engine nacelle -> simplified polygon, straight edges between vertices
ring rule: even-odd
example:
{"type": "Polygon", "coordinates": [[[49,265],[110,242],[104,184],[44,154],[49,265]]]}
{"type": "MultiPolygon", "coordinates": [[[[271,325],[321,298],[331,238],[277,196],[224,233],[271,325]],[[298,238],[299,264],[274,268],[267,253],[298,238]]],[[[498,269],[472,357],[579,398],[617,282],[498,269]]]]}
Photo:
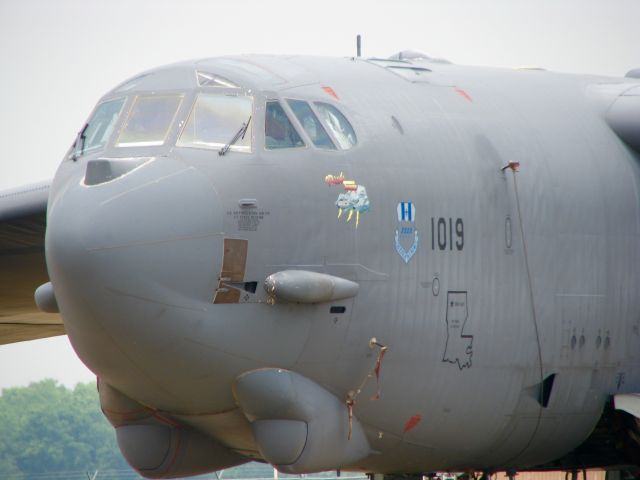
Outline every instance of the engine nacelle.
{"type": "Polygon", "coordinates": [[[351,418],[346,403],[316,383],[297,373],[285,370],[271,368],[247,372],[236,379],[234,387],[234,394],[241,408],[251,423],[256,443],[262,456],[279,470],[286,473],[308,473],[338,469],[353,465],[371,453],[370,445],[356,416],[351,418]]]}
{"type": "Polygon", "coordinates": [[[247,459],[224,447],[211,438],[186,425],[182,425],[159,413],[134,401],[107,384],[99,382],[100,401],[103,412],[115,428],[119,448],[129,464],[144,477],[158,479],[190,476],[227,468],[247,462],[247,459]]]}
{"type": "Polygon", "coordinates": [[[124,425],[116,428],[117,441],[120,449],[127,462],[144,477],[158,479],[190,476],[227,468],[246,462],[246,460],[222,446],[210,438],[189,427],[167,425],[160,423],[124,425]]]}

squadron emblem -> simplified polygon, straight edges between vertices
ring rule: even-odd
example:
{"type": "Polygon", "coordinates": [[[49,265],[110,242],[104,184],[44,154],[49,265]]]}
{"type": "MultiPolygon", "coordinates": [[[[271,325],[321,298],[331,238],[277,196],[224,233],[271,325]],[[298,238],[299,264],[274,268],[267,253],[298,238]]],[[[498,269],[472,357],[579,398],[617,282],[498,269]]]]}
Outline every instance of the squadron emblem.
{"type": "Polygon", "coordinates": [[[414,226],[416,209],[411,202],[400,202],[397,207],[398,227],[395,232],[395,247],[397,252],[405,263],[409,263],[410,260],[416,252],[419,244],[419,237],[417,229],[414,226]]]}

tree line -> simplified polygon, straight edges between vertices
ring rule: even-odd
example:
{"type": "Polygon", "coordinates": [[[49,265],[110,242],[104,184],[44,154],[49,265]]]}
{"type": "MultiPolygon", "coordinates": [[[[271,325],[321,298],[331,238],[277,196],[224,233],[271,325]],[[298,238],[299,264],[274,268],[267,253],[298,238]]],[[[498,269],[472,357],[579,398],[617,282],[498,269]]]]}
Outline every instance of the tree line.
{"type": "Polygon", "coordinates": [[[96,385],[92,383],[77,384],[72,390],[52,380],[44,380],[25,387],[5,388],[0,395],[0,478],[35,479],[49,477],[55,472],[82,472],[100,470],[116,470],[120,472],[133,472],[121,455],[116,443],[114,430],[101,413],[96,385]]]}
{"type": "MultiPolygon", "coordinates": [[[[115,432],[101,412],[96,383],[79,383],[72,390],[54,380],[48,379],[23,387],[5,388],[0,394],[0,480],[72,480],[79,479],[112,480],[132,480],[141,478],[124,460],[117,445],[115,432]]],[[[274,475],[272,467],[261,463],[252,462],[220,472],[213,473],[191,478],[224,480],[255,479],[273,479],[274,475]]],[[[335,472],[315,475],[318,480],[337,480],[335,472]]],[[[298,476],[280,474],[280,480],[299,480],[298,476]]],[[[346,480],[367,480],[364,475],[341,477],[346,480]]]]}

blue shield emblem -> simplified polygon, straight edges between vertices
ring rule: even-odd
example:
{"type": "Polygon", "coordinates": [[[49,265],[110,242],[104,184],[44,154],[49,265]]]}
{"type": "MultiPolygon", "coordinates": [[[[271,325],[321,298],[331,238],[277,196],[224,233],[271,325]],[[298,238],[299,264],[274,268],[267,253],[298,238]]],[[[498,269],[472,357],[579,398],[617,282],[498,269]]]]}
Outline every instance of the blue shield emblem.
{"type": "Polygon", "coordinates": [[[395,232],[395,247],[397,252],[405,263],[409,263],[410,260],[416,252],[419,244],[419,237],[417,229],[415,227],[415,218],[416,210],[412,202],[399,202],[397,208],[397,212],[398,226],[395,232]]]}

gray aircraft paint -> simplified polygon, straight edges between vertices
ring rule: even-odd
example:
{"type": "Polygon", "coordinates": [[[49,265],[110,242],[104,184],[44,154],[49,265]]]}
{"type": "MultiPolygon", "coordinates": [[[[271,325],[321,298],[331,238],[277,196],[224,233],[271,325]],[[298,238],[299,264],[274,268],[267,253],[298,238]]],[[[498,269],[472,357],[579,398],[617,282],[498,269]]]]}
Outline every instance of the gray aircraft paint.
{"type": "Polygon", "coordinates": [[[104,382],[128,396],[206,434],[224,446],[250,457],[259,455],[248,423],[232,394],[232,384],[242,373],[266,367],[292,369],[343,400],[354,399],[353,409],[375,454],[343,467],[378,472],[419,472],[473,468],[528,468],[557,458],[581,444],[594,428],[610,395],[638,392],[640,385],[638,299],[638,158],[609,127],[603,114],[619,84],[635,85],[636,80],[581,77],[526,70],[509,71],[417,61],[399,66],[421,67],[410,80],[380,64],[358,59],[246,56],[187,63],[156,70],[106,95],[106,99],[145,93],[183,92],[184,98],[165,145],[157,147],[116,148],[111,143],[99,153],[63,161],[51,187],[46,244],[48,268],[67,333],[79,356],[104,382]],[[197,91],[195,70],[212,72],[243,86],[227,93],[253,96],[252,154],[173,147],[197,91]],[[316,304],[269,303],[262,285],[270,274],[294,269],[327,274],[358,283],[356,297],[316,304]],[[359,141],[353,149],[329,151],[315,148],[284,99],[320,101],[335,105],[352,123],[359,141]],[[257,282],[255,293],[243,292],[239,304],[214,303],[224,263],[225,240],[246,240],[247,255],[242,282],[257,282]],[[301,148],[264,150],[264,107],[268,99],[279,100],[307,146],[301,148]],[[325,181],[339,176],[367,189],[368,209],[350,220],[335,207],[344,186],[325,181]],[[153,157],[111,181],[83,183],[89,163],[99,158],[117,164],[127,157],[153,157]],[[417,215],[411,225],[420,238],[408,262],[397,252],[398,204],[411,201],[417,215]],[[552,373],[555,377],[548,407],[539,405],[540,383],[552,373]],[[373,372],[380,357],[378,344],[387,347],[377,377],[373,372]],[[345,313],[331,313],[331,306],[345,306],[345,313]]]}

